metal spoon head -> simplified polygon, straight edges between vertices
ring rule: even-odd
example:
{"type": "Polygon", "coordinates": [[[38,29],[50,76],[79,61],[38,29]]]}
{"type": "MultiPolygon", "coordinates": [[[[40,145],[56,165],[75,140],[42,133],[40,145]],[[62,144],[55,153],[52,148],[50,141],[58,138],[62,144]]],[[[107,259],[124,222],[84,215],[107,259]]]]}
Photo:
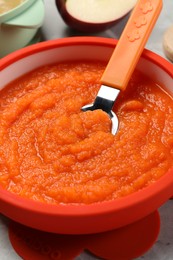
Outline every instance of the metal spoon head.
{"type": "MultiPolygon", "coordinates": [[[[107,113],[109,116],[111,120],[112,124],[111,129],[111,133],[114,135],[117,133],[119,124],[118,119],[115,113],[111,110],[109,113],[107,113]]],[[[95,108],[94,104],[89,104],[87,105],[86,105],[81,108],[84,112],[89,110],[92,111],[97,109],[95,108]]]]}
{"type": "Polygon", "coordinates": [[[110,117],[112,122],[111,133],[114,135],[117,133],[119,125],[119,122],[117,117],[115,113],[111,110],[111,112],[110,110],[111,116],[110,117]]]}

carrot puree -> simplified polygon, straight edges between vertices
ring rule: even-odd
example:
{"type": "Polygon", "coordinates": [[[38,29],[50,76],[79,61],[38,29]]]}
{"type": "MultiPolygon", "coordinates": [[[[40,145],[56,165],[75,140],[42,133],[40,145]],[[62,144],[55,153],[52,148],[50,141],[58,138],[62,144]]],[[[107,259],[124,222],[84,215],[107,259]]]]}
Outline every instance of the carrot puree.
{"type": "Polygon", "coordinates": [[[111,123],[109,116],[101,110],[82,112],[80,107],[93,102],[100,86],[99,81],[106,65],[101,63],[79,62],[47,66],[36,70],[11,83],[0,92],[0,185],[5,189],[20,196],[42,202],[54,204],[65,203],[81,203],[88,204],[96,202],[111,200],[122,197],[144,188],[157,180],[173,166],[173,99],[157,85],[142,74],[136,71],[133,75],[126,91],[121,93],[115,105],[114,110],[118,117],[120,123],[118,132],[115,136],[110,133],[111,123]]]}

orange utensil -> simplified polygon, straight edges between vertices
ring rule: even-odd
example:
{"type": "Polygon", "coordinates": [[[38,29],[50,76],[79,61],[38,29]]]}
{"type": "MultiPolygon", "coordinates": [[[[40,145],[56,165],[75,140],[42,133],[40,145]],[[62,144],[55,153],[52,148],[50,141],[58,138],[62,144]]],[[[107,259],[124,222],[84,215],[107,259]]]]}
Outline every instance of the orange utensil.
{"type": "Polygon", "coordinates": [[[118,118],[112,110],[115,101],[120,92],[121,91],[125,90],[128,83],[139,59],[147,41],[158,17],[162,8],[162,0],[138,0],[138,1],[131,15],[119,40],[117,45],[103,74],[101,80],[102,85],[93,104],[87,105],[81,108],[84,111],[90,110],[101,109],[108,113],[112,121],[112,134],[116,134],[118,127],[118,118]]]}

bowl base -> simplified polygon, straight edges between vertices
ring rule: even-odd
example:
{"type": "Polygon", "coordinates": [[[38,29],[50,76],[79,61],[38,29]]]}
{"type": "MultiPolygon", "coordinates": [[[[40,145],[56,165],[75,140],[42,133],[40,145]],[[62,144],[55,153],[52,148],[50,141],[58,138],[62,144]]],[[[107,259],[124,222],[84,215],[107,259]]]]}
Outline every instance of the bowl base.
{"type": "Polygon", "coordinates": [[[65,260],[74,259],[84,250],[88,250],[92,254],[103,259],[116,260],[129,260],[141,256],[151,248],[155,242],[158,236],[160,228],[160,219],[158,211],[155,212],[137,222],[121,228],[114,230],[96,234],[82,235],[68,235],[49,233],[33,229],[11,221],[9,227],[9,236],[12,246],[19,256],[26,260],[46,260],[50,259],[54,260],[59,259],[65,260]]]}

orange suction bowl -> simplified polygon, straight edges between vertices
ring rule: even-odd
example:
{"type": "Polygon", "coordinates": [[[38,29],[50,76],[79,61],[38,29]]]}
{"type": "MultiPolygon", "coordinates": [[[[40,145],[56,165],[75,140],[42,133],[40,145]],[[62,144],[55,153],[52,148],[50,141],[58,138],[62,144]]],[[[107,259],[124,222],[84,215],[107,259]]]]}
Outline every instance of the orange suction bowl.
{"type": "MultiPolygon", "coordinates": [[[[87,205],[49,205],[25,199],[0,188],[0,212],[10,218],[20,223],[33,228],[45,231],[66,234],[84,234],[102,232],[125,226],[143,218],[157,209],[173,195],[173,170],[169,170],[166,174],[153,184],[139,191],[125,197],[111,201],[104,202],[87,205]]],[[[0,60],[0,68],[1,74],[0,87],[1,89],[6,85],[17,78],[41,66],[65,61],[92,60],[108,61],[111,54],[116,45],[116,41],[112,39],[99,38],[93,37],[74,37],[76,38],[60,39],[36,44],[13,53],[0,60]]],[[[165,87],[165,91],[169,92],[173,96],[173,65],[152,52],[145,50],[142,55],[138,64],[137,69],[145,74],[159,84],[165,87]]]]}

